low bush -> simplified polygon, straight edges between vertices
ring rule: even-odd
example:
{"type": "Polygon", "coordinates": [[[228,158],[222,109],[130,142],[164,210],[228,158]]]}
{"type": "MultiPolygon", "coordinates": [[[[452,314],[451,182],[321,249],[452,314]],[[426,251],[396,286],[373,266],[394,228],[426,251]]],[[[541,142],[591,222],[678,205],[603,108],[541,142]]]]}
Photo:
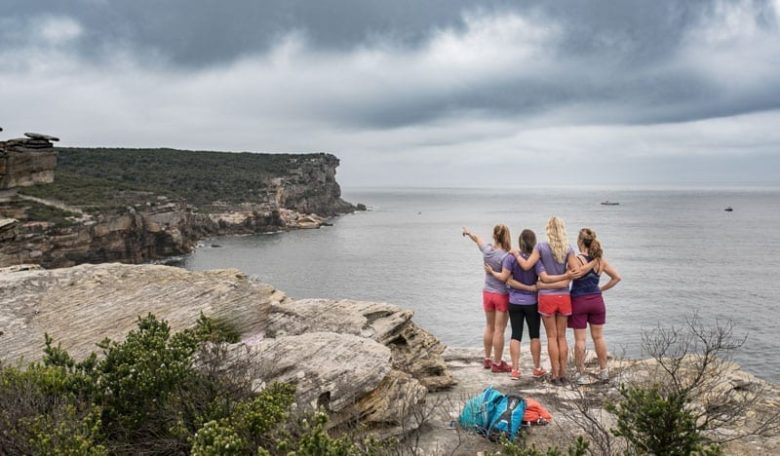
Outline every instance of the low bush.
{"type": "Polygon", "coordinates": [[[237,340],[238,333],[225,322],[201,316],[193,329],[172,333],[168,324],[150,314],[138,320],[138,326],[121,342],[106,340],[99,343],[103,356],[93,354],[79,363],[46,335],[43,361],[21,368],[0,366],[0,455],[38,454],[99,456],[109,454],[282,455],[342,455],[379,454],[348,439],[334,439],[325,431],[326,415],[291,415],[295,388],[289,384],[272,383],[258,393],[252,390],[251,377],[222,350],[220,342],[237,340]]]}

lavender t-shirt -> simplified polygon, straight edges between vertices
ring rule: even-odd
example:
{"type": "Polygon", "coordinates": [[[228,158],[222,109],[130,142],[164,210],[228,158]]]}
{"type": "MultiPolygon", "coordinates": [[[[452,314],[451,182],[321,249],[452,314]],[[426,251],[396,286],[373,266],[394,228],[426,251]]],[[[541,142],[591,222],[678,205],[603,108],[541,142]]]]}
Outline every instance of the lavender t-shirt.
{"type": "MultiPolygon", "coordinates": [[[[527,285],[534,285],[537,283],[539,274],[544,271],[542,263],[538,260],[533,269],[526,271],[518,264],[516,258],[510,254],[503,261],[503,268],[511,271],[513,279],[527,285]]],[[[509,286],[509,298],[510,304],[519,305],[533,305],[537,303],[537,292],[533,292],[524,290],[516,289],[509,286]]],[[[520,253],[523,258],[527,259],[529,255],[524,253],[520,253]]]]}
{"type": "MultiPolygon", "coordinates": [[[[553,255],[550,245],[546,242],[541,242],[536,245],[535,249],[539,251],[540,257],[539,263],[540,261],[544,268],[549,275],[560,275],[565,273],[567,265],[566,259],[571,255],[574,255],[574,251],[570,244],[568,247],[566,253],[566,257],[563,263],[558,263],[553,255]]],[[[539,294],[552,295],[569,295],[569,290],[568,286],[563,288],[553,289],[543,289],[539,290],[539,294]]]]}
{"type": "MultiPolygon", "coordinates": [[[[501,271],[503,260],[508,254],[507,252],[501,249],[497,249],[490,244],[480,245],[480,248],[483,253],[483,261],[490,266],[494,271],[499,272],[501,271]]],[[[506,284],[497,279],[487,272],[485,274],[485,282],[484,291],[501,294],[507,294],[508,292],[506,284]]]]}

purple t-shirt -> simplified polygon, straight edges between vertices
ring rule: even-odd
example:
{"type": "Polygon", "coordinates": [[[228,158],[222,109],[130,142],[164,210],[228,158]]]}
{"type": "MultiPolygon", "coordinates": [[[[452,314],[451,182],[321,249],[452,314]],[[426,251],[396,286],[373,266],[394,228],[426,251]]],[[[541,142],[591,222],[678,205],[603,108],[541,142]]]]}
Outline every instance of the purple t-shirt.
{"type": "MultiPolygon", "coordinates": [[[[527,285],[534,285],[537,283],[539,274],[544,271],[542,263],[539,261],[535,264],[533,269],[526,271],[518,264],[516,258],[511,254],[506,256],[503,262],[503,268],[511,271],[513,279],[527,285]]],[[[510,304],[519,305],[533,305],[537,303],[537,292],[533,292],[524,290],[516,289],[509,286],[509,300],[510,304]]],[[[529,255],[524,253],[520,253],[523,258],[527,259],[529,255]]]]}
{"type": "MultiPolygon", "coordinates": [[[[497,249],[490,244],[485,244],[480,246],[479,246],[483,254],[483,259],[485,263],[492,267],[494,271],[499,272],[501,271],[503,260],[508,254],[507,252],[501,249],[497,249]]],[[[507,294],[508,292],[506,284],[497,279],[485,271],[485,282],[484,291],[501,294],[507,294]]]]}
{"type": "MultiPolygon", "coordinates": [[[[541,242],[536,245],[535,249],[539,251],[540,257],[539,261],[549,275],[560,275],[565,273],[567,268],[567,264],[566,260],[570,255],[574,255],[574,251],[570,244],[568,247],[566,253],[566,257],[563,263],[558,263],[553,255],[550,245],[546,242],[541,242]]],[[[539,290],[539,294],[552,295],[569,295],[569,290],[568,286],[563,288],[553,289],[543,289],[539,290]]]]}

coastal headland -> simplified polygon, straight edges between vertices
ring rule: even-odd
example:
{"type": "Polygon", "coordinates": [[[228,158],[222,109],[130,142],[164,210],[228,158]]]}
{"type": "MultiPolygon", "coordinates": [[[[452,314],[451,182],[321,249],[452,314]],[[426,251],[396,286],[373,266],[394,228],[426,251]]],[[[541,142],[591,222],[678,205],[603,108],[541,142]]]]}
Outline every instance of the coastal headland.
{"type": "Polygon", "coordinates": [[[53,147],[54,137],[31,133],[28,137],[0,142],[0,267],[21,264],[39,264],[47,268],[106,262],[140,263],[188,253],[195,247],[199,239],[215,235],[248,234],[294,229],[320,228],[329,217],[354,211],[356,207],[341,198],[341,190],[335,177],[339,159],[329,154],[271,154],[188,151],[169,149],[61,148],[53,147]]]}

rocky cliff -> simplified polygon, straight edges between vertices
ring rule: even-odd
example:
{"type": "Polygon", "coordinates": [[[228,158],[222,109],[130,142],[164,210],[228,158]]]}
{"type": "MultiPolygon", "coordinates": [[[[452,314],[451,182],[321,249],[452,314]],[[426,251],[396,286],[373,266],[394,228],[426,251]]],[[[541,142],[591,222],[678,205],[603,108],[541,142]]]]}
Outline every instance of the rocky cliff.
{"type": "Polygon", "coordinates": [[[357,422],[382,435],[395,434],[414,426],[411,421],[415,406],[422,403],[429,391],[445,389],[455,384],[441,357],[445,347],[434,337],[411,321],[412,313],[389,304],[350,301],[312,300],[296,301],[270,286],[256,281],[235,270],[192,272],[177,268],[155,265],[100,264],[48,270],[36,267],[0,270],[0,363],[16,363],[21,359],[32,361],[42,357],[44,334],[48,334],[78,359],[96,350],[95,343],[107,337],[120,341],[135,326],[137,318],[151,312],[168,321],[174,331],[193,325],[201,312],[227,322],[240,332],[242,341],[227,347],[238,362],[250,362],[258,373],[257,386],[276,380],[296,383],[298,399],[303,403],[323,407],[331,413],[333,426],[357,422]]]}
{"type": "Polygon", "coordinates": [[[25,133],[25,137],[0,142],[0,190],[6,190],[12,188],[29,186],[40,183],[48,183],[53,182],[55,169],[57,161],[57,153],[53,148],[52,141],[58,141],[58,138],[35,133],[25,133]]]}
{"type": "MultiPolygon", "coordinates": [[[[202,237],[225,234],[244,234],[302,228],[319,228],[328,217],[352,211],[355,207],[341,199],[340,188],[335,178],[338,158],[327,154],[290,155],[180,151],[168,149],[80,149],[60,148],[57,175],[54,181],[22,189],[12,189],[0,194],[0,219],[6,220],[0,227],[0,267],[33,262],[48,267],[62,267],[85,263],[113,261],[137,263],[188,253],[202,237]]],[[[15,181],[21,180],[19,172],[13,172],[15,181]]]]}

